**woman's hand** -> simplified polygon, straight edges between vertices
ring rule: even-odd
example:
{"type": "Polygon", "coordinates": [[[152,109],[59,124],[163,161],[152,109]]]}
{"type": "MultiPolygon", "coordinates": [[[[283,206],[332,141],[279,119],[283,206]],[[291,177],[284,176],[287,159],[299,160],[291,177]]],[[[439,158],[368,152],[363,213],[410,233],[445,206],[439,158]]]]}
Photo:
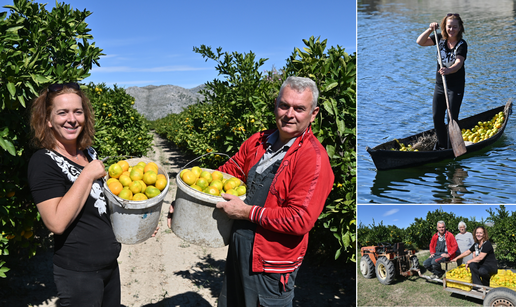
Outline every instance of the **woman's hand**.
{"type": "Polygon", "coordinates": [[[85,166],[81,174],[84,173],[84,176],[88,176],[91,180],[92,182],[100,178],[105,177],[107,173],[106,173],[104,164],[102,161],[98,160],[94,160],[89,163],[89,164],[85,166]]]}
{"type": "Polygon", "coordinates": [[[438,23],[434,22],[433,22],[429,25],[429,29],[431,29],[433,31],[438,29],[439,27],[438,23]]]}
{"type": "Polygon", "coordinates": [[[168,228],[172,229],[171,228],[171,225],[173,216],[174,208],[175,201],[173,202],[172,202],[169,208],[169,212],[167,216],[167,224],[168,228]]]}
{"type": "Polygon", "coordinates": [[[444,67],[440,69],[439,72],[442,75],[447,75],[452,73],[451,69],[447,68],[448,67],[444,67]]]}

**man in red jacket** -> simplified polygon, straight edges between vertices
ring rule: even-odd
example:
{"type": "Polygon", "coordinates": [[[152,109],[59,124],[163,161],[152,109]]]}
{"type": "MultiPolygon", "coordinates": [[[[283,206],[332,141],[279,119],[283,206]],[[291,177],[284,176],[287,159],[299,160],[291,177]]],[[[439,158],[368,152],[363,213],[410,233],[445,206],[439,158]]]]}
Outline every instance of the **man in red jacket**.
{"type": "Polygon", "coordinates": [[[224,285],[217,306],[291,306],[294,295],[294,282],[307,248],[308,234],[314,225],[333,186],[334,177],[327,153],[312,132],[310,125],[320,110],[317,104],[318,90],[314,81],[308,78],[289,77],[282,86],[276,100],[275,115],[277,128],[257,133],[244,142],[232,159],[240,166],[245,174],[230,160],[218,169],[241,179],[247,184],[247,193],[245,201],[233,195],[222,194],[226,201],[218,202],[215,206],[225,212],[230,218],[235,219],[231,236],[226,264],[224,285]]]}
{"type": "Polygon", "coordinates": [[[436,278],[440,279],[445,271],[441,269],[440,263],[453,260],[456,256],[458,245],[456,241],[455,236],[446,230],[445,223],[444,221],[440,221],[436,223],[438,232],[434,234],[431,240],[430,247],[430,258],[426,259],[423,264],[426,269],[433,273],[431,278],[436,278]]]}

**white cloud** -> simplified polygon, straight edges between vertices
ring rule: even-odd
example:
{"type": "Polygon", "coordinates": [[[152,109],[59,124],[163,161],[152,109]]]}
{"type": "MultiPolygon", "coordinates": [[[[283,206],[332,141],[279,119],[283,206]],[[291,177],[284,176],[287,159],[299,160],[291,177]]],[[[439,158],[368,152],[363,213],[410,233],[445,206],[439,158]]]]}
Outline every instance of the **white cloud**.
{"type": "Polygon", "coordinates": [[[126,66],[113,66],[109,67],[96,67],[92,68],[92,72],[101,73],[105,73],[128,72],[163,72],[184,71],[189,71],[208,70],[214,68],[199,68],[187,66],[165,66],[149,68],[137,68],[126,66]]]}
{"type": "Polygon", "coordinates": [[[390,210],[383,214],[385,215],[382,216],[389,216],[394,214],[398,212],[400,210],[398,209],[394,209],[390,210]]]}

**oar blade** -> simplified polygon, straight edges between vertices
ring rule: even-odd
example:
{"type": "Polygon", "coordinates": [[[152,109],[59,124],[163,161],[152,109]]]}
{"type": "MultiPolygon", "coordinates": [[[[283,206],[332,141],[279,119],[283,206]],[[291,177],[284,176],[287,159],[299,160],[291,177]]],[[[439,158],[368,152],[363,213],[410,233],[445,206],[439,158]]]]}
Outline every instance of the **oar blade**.
{"type": "Polygon", "coordinates": [[[460,128],[455,120],[452,120],[448,125],[450,141],[455,157],[457,157],[466,153],[467,151],[462,135],[460,128]]]}

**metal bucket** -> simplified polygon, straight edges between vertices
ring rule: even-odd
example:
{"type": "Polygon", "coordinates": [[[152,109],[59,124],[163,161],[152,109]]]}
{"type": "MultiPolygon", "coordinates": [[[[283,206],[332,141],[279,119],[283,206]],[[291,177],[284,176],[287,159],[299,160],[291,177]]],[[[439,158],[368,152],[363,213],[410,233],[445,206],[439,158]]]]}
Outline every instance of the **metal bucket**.
{"type": "MultiPolygon", "coordinates": [[[[114,233],[118,242],[125,244],[135,244],[140,243],[150,238],[156,229],[159,221],[163,201],[168,192],[170,181],[168,175],[160,165],[158,165],[158,173],[166,176],[167,180],[167,184],[163,191],[157,196],[144,201],[131,201],[120,198],[112,193],[108,188],[106,183],[104,183],[104,192],[110,212],[110,217],[114,233]]],[[[139,162],[155,162],[149,159],[143,158],[126,159],[130,166],[134,166],[139,162]]]]}
{"type": "MultiPolygon", "coordinates": [[[[230,235],[233,222],[222,210],[215,208],[216,203],[224,200],[222,197],[209,195],[196,190],[192,188],[182,181],[178,174],[176,178],[177,189],[171,228],[177,236],[190,243],[197,245],[209,247],[223,247],[229,244],[230,235]]],[[[222,173],[226,180],[234,176],[228,174],[222,173]]],[[[202,168],[204,170],[211,172],[214,170],[202,168]]],[[[239,197],[244,201],[245,195],[239,197]]]]}

